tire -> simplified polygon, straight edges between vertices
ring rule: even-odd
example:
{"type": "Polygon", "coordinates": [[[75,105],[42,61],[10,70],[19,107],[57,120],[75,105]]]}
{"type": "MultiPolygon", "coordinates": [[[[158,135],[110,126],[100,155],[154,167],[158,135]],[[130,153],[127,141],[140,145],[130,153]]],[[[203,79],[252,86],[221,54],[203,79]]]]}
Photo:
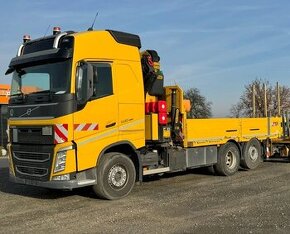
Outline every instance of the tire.
{"type": "Polygon", "coordinates": [[[244,144],[242,151],[241,165],[243,168],[250,169],[254,169],[258,167],[262,161],[262,151],[261,144],[256,138],[252,138],[250,141],[244,144]]]}
{"type": "Polygon", "coordinates": [[[233,142],[228,142],[220,147],[218,151],[218,153],[217,164],[214,165],[214,169],[217,175],[228,176],[235,174],[238,171],[240,163],[240,153],[239,149],[236,144],[232,143],[233,142]]]}
{"type": "Polygon", "coordinates": [[[92,187],[94,191],[98,197],[110,200],[114,200],[122,198],[128,195],[134,187],[136,178],[136,174],[135,167],[131,159],[125,155],[117,152],[109,153],[104,155],[100,161],[99,165],[97,167],[97,184],[92,187]]]}

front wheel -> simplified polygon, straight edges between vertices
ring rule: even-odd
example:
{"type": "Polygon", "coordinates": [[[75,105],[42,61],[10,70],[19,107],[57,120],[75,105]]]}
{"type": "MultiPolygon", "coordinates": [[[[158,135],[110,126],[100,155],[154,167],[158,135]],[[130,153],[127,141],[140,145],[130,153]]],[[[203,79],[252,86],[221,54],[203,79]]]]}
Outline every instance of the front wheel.
{"type": "Polygon", "coordinates": [[[223,145],[219,148],[218,153],[217,164],[214,165],[214,169],[215,171],[218,175],[229,176],[235,174],[238,170],[240,162],[240,152],[236,144],[232,143],[233,142],[229,142],[224,145],[223,145]]]}
{"type": "Polygon", "coordinates": [[[97,167],[97,184],[92,187],[97,196],[110,200],[120,199],[126,196],[130,193],[133,188],[135,183],[136,175],[135,167],[131,159],[125,155],[120,153],[115,152],[113,153],[109,153],[104,155],[100,161],[99,165],[97,167]]]}

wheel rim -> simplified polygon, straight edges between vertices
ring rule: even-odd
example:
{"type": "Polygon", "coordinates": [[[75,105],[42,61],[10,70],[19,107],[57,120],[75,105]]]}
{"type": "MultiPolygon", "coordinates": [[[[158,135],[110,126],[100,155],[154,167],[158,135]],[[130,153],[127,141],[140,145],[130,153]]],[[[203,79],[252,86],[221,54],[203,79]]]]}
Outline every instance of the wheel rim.
{"type": "Polygon", "coordinates": [[[123,166],[119,165],[114,165],[110,170],[108,176],[108,182],[111,187],[115,189],[119,189],[125,186],[127,182],[127,172],[123,166]]]}
{"type": "Polygon", "coordinates": [[[226,155],[226,164],[229,169],[231,169],[235,168],[236,164],[236,155],[233,151],[229,150],[226,155]]]}
{"type": "Polygon", "coordinates": [[[249,155],[249,157],[252,161],[256,161],[258,159],[259,155],[257,148],[254,146],[250,146],[248,151],[249,155]]]}

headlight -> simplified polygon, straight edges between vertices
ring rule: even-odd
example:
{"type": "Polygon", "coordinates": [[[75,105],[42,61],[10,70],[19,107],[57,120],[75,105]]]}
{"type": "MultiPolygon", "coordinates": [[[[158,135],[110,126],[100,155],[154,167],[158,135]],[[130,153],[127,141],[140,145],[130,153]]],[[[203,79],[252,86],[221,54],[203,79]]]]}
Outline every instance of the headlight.
{"type": "Polygon", "coordinates": [[[67,151],[61,151],[56,154],[56,158],[54,170],[54,173],[59,172],[65,170],[66,163],[66,159],[67,151]]]}

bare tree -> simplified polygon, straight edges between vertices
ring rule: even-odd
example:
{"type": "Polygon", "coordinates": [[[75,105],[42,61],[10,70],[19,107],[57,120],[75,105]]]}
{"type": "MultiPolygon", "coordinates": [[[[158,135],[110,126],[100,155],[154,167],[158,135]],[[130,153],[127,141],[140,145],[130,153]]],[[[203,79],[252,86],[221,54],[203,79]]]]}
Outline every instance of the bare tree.
{"type": "MultiPolygon", "coordinates": [[[[290,88],[285,86],[281,86],[279,87],[280,95],[280,102],[281,110],[284,111],[290,111],[290,88]]],[[[274,115],[276,115],[278,114],[277,109],[278,111],[277,103],[278,103],[277,99],[277,95],[275,95],[274,98],[274,110],[277,112],[274,112],[274,115]]]]}
{"type": "Polygon", "coordinates": [[[212,103],[207,101],[205,97],[201,95],[199,90],[196,88],[192,88],[184,92],[184,97],[185,99],[189,99],[191,103],[191,107],[189,113],[188,112],[188,117],[193,118],[208,118],[212,116],[212,112],[211,107],[212,103]]]}
{"type": "MultiPolygon", "coordinates": [[[[249,84],[245,86],[245,89],[240,98],[240,100],[237,104],[233,105],[231,109],[231,113],[233,117],[261,117],[265,116],[266,112],[272,116],[278,116],[278,107],[277,92],[276,87],[271,85],[268,81],[260,79],[256,79],[249,84]],[[253,99],[256,101],[253,103],[253,99]],[[266,96],[266,101],[264,100],[266,96]]],[[[290,88],[286,86],[280,86],[280,97],[281,109],[287,111],[285,110],[290,110],[290,88]]]]}
{"type": "Polygon", "coordinates": [[[231,114],[233,115],[231,116],[237,118],[243,115],[243,106],[241,102],[236,103],[238,104],[232,105],[232,106],[230,110],[231,114]]]}

